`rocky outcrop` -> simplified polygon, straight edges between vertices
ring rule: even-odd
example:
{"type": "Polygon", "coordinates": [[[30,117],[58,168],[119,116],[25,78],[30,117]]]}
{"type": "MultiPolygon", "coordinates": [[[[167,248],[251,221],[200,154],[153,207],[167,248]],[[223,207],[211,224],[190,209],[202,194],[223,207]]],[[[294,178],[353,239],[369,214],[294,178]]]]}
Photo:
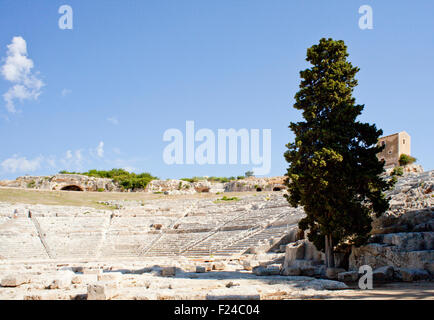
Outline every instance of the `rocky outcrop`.
{"type": "MultiPolygon", "coordinates": [[[[417,164],[409,164],[401,167],[403,169],[403,173],[406,174],[412,174],[423,173],[424,171],[423,167],[421,165],[417,164]]],[[[392,167],[385,169],[387,175],[390,175],[393,171],[396,168],[392,166],[392,167]]]]}
{"type": "Polygon", "coordinates": [[[393,190],[387,194],[391,197],[390,204],[390,210],[373,222],[372,236],[368,244],[358,248],[353,247],[349,259],[349,266],[350,270],[356,270],[362,265],[369,265],[374,269],[389,266],[395,269],[394,280],[401,279],[405,281],[412,281],[409,279],[420,279],[434,276],[434,177],[434,171],[415,174],[407,174],[399,178],[393,190]]]}
{"type": "MultiPolygon", "coordinates": [[[[153,180],[149,182],[144,191],[152,193],[177,194],[210,193],[236,192],[257,191],[279,191],[286,190],[284,183],[285,177],[261,178],[250,177],[244,179],[234,180],[226,183],[214,182],[205,179],[194,182],[174,179],[160,180],[153,180]]],[[[11,181],[8,180],[0,181],[0,187],[6,187],[29,188],[45,190],[62,190],[85,191],[123,191],[118,184],[111,179],[90,177],[84,175],[74,174],[58,174],[53,176],[23,176],[11,181]]],[[[132,190],[136,192],[141,190],[132,190]]]]}
{"type": "Polygon", "coordinates": [[[153,180],[148,183],[145,189],[146,192],[158,193],[173,194],[191,194],[196,192],[196,191],[191,183],[181,180],[171,179],[166,180],[153,180]]]}
{"type": "Polygon", "coordinates": [[[225,192],[235,192],[256,191],[279,191],[286,190],[286,186],[284,185],[285,177],[277,177],[263,178],[249,177],[244,179],[231,181],[225,184],[225,192]]]}
{"type": "Polygon", "coordinates": [[[300,275],[311,276],[323,274],[325,271],[323,266],[321,266],[324,262],[324,254],[316,249],[313,243],[309,242],[306,238],[286,245],[285,258],[282,269],[282,274],[285,275],[293,275],[291,276],[300,275]]]}
{"type": "Polygon", "coordinates": [[[44,190],[56,190],[79,191],[120,191],[120,189],[111,179],[103,178],[89,177],[84,175],[72,174],[59,174],[52,176],[25,176],[19,177],[15,180],[0,181],[0,187],[7,187],[28,188],[44,190]]]}

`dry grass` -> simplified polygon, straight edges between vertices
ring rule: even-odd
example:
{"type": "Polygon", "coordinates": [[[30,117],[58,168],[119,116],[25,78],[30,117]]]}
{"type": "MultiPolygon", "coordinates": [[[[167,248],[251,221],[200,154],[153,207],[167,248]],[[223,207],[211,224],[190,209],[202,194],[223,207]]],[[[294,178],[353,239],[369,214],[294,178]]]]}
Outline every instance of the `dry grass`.
{"type": "MultiPolygon", "coordinates": [[[[177,199],[181,198],[186,199],[208,199],[215,200],[222,196],[220,195],[205,193],[186,195],[173,195],[153,194],[141,192],[86,192],[64,191],[53,191],[15,188],[8,188],[2,187],[0,190],[0,202],[34,204],[55,205],[78,206],[85,206],[100,209],[107,209],[108,207],[98,203],[99,201],[118,200],[125,200],[150,201],[158,199],[177,199]]],[[[238,197],[257,193],[251,192],[224,193],[229,197],[238,196],[238,197]]]]}

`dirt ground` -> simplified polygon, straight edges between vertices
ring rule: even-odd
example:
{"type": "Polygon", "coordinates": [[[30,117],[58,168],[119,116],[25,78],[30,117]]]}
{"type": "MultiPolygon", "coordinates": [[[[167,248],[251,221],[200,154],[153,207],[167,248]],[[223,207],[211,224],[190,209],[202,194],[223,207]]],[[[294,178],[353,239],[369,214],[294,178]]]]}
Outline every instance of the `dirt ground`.
{"type": "MultiPolygon", "coordinates": [[[[37,190],[16,188],[0,187],[0,202],[33,204],[52,205],[75,206],[84,206],[99,209],[114,209],[110,207],[97,202],[101,201],[116,200],[130,201],[134,200],[139,201],[147,201],[159,199],[217,199],[222,198],[222,194],[203,193],[199,193],[188,195],[168,195],[139,192],[84,192],[62,191],[37,190]]],[[[246,192],[225,192],[224,195],[228,197],[240,197],[250,195],[266,195],[266,193],[246,192]]]]}

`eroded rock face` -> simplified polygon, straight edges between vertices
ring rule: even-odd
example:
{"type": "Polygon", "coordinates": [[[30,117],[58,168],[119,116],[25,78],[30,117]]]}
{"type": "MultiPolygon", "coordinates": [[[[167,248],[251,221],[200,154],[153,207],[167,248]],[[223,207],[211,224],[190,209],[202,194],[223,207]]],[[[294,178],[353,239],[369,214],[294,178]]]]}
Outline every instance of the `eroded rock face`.
{"type": "Polygon", "coordinates": [[[19,177],[15,180],[9,181],[0,181],[0,186],[7,187],[28,188],[44,190],[56,190],[79,191],[122,191],[111,179],[90,177],[84,175],[72,174],[58,174],[53,176],[27,176],[19,177]]]}
{"type": "Polygon", "coordinates": [[[148,183],[145,189],[146,192],[156,193],[175,194],[192,194],[196,192],[195,188],[192,184],[186,181],[173,179],[169,179],[167,180],[154,180],[148,183]]]}
{"type": "Polygon", "coordinates": [[[324,261],[324,254],[316,249],[313,243],[305,239],[288,244],[286,247],[285,258],[283,266],[282,274],[287,275],[302,275],[311,276],[323,273],[323,270],[320,270],[320,265],[322,265],[324,261]]]}
{"type": "Polygon", "coordinates": [[[244,179],[239,180],[231,181],[225,184],[225,192],[235,192],[256,191],[260,192],[263,191],[282,191],[287,189],[284,185],[285,177],[277,177],[263,178],[249,177],[244,179]]]}
{"type": "MultiPolygon", "coordinates": [[[[349,266],[350,270],[356,270],[362,265],[368,265],[374,268],[390,266],[396,269],[407,268],[413,270],[424,270],[433,277],[434,253],[434,234],[433,230],[434,222],[434,178],[433,171],[415,174],[408,174],[400,177],[394,189],[387,194],[391,197],[390,204],[390,210],[381,217],[374,220],[370,243],[359,248],[353,248],[349,259],[349,266]]],[[[406,279],[412,279],[409,275],[406,279]]]]}
{"type": "MultiPolygon", "coordinates": [[[[402,166],[404,174],[420,173],[424,172],[424,170],[422,166],[418,164],[411,164],[403,166],[402,166]]],[[[387,174],[391,174],[394,169],[394,167],[393,167],[385,169],[386,173],[387,174]]]]}

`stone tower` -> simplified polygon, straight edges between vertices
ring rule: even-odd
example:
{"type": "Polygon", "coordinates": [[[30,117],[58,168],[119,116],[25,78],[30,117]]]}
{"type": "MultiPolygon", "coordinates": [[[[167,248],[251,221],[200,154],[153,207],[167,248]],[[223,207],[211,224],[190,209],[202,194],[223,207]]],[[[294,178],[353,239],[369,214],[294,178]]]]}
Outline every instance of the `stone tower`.
{"type": "Polygon", "coordinates": [[[410,136],[407,132],[403,131],[401,132],[379,138],[379,142],[378,143],[385,146],[384,150],[376,156],[381,160],[385,159],[385,168],[389,168],[399,166],[399,159],[402,154],[411,155],[411,140],[410,136]]]}

